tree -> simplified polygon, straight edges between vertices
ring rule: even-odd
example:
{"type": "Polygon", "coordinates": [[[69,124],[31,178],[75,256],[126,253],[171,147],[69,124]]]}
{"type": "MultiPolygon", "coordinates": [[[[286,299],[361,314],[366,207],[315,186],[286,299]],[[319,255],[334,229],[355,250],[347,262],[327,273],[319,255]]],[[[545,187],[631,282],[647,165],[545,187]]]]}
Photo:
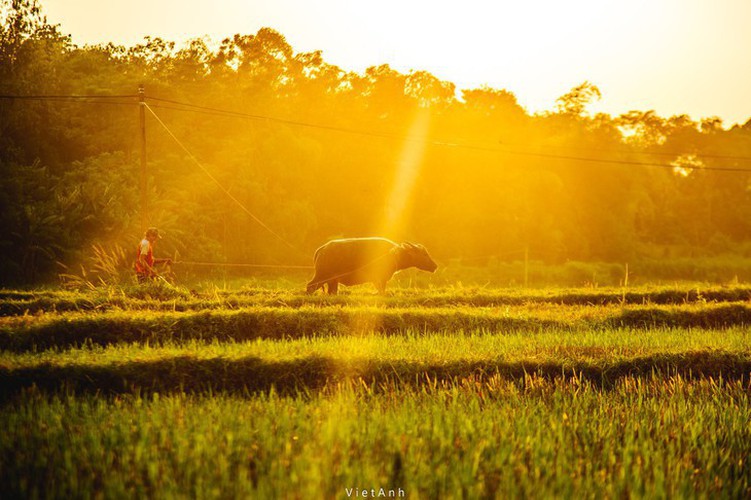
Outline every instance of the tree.
{"type": "MultiPolygon", "coordinates": [[[[0,29],[0,87],[8,94],[132,94],[143,81],[148,95],[201,106],[197,108],[152,101],[150,108],[191,153],[187,154],[149,113],[147,125],[152,221],[171,234],[164,247],[196,260],[284,263],[308,262],[237,207],[237,200],[305,254],[333,236],[367,236],[377,227],[405,147],[419,143],[405,140],[417,114],[430,114],[429,138],[417,149],[422,167],[413,192],[412,209],[404,226],[407,237],[423,241],[443,257],[503,256],[513,260],[527,245],[536,258],[625,260],[685,244],[684,251],[706,252],[740,248],[751,232],[751,174],[715,170],[711,167],[746,167],[751,151],[751,124],[727,130],[713,117],[697,123],[685,116],[661,117],[653,111],[633,111],[615,118],[603,113],[589,115],[586,108],[601,95],[598,88],[586,81],[558,99],[556,112],[528,115],[510,91],[485,87],[463,90],[457,100],[455,86],[425,71],[400,72],[387,65],[375,66],[358,75],[328,63],[320,51],[296,53],[281,34],[270,28],[226,38],[216,49],[198,38],[183,45],[151,37],[133,48],[109,45],[78,47],[45,21],[35,0],[4,2],[5,23],[0,29]],[[650,168],[638,163],[690,162],[699,169],[650,168]],[[597,159],[624,160],[625,164],[599,163],[597,159]]],[[[94,243],[116,243],[127,248],[138,238],[136,164],[138,117],[134,99],[126,99],[115,107],[93,102],[0,101],[0,225],[0,274],[3,283],[40,281],[54,274],[57,260],[72,264],[94,243]]]]}
{"type": "Polygon", "coordinates": [[[583,115],[586,110],[586,107],[594,101],[601,99],[601,93],[598,87],[586,81],[581,84],[573,88],[567,93],[557,99],[556,104],[558,111],[563,114],[578,117],[583,115]]]}

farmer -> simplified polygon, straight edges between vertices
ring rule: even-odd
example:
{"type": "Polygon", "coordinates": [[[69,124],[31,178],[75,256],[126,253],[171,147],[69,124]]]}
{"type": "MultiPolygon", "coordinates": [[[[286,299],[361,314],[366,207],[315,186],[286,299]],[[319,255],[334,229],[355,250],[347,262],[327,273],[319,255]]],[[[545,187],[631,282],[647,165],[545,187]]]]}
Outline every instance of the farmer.
{"type": "Polygon", "coordinates": [[[144,283],[159,276],[154,267],[159,264],[171,265],[171,259],[155,259],[153,255],[153,247],[156,241],[161,238],[157,228],[151,227],[146,231],[144,236],[139,245],[136,261],[134,267],[137,277],[139,283],[144,283]]]}

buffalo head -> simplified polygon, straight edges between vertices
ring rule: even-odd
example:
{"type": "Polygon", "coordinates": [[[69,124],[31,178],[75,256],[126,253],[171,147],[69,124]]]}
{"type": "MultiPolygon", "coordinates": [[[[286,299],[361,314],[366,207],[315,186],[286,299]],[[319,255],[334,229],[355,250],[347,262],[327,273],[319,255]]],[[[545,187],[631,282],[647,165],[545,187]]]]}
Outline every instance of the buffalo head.
{"type": "Polygon", "coordinates": [[[424,246],[420,244],[415,244],[406,242],[399,245],[400,256],[400,260],[404,268],[411,267],[415,267],[421,270],[432,272],[435,272],[438,266],[434,260],[431,257],[424,246]]]}

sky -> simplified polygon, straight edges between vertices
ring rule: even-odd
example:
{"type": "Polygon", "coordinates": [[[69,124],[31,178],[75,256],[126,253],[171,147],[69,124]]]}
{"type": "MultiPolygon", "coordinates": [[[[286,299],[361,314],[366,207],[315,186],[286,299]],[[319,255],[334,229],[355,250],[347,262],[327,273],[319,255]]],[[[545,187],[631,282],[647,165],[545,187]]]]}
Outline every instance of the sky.
{"type": "Polygon", "coordinates": [[[751,0],[377,0],[39,0],[50,23],[56,24],[78,44],[114,43],[129,46],[141,42],[145,36],[157,36],[178,42],[202,36],[217,42],[236,33],[254,34],[263,26],[279,31],[296,52],[322,51],[325,60],[347,71],[363,72],[367,67],[388,64],[400,71],[425,70],[464,89],[486,86],[512,91],[530,113],[554,108],[556,98],[586,80],[601,88],[602,99],[590,109],[616,115],[632,110],[654,110],[661,116],[687,114],[696,119],[718,116],[726,127],[751,119],[751,0]]]}

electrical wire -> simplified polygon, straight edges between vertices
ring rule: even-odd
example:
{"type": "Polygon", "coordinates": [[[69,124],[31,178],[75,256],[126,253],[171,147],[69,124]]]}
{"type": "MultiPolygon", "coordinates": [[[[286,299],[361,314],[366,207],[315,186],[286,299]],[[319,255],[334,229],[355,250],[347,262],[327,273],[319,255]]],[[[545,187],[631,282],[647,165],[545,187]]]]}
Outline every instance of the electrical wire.
{"type": "MultiPolygon", "coordinates": [[[[432,146],[480,151],[505,154],[571,161],[624,165],[662,168],[674,170],[678,168],[686,170],[720,171],[729,172],[742,172],[751,173],[751,168],[723,166],[678,165],[666,163],[650,162],[555,154],[530,151],[525,151],[457,142],[451,142],[432,140],[423,137],[407,136],[396,134],[366,131],[342,127],[330,126],[253,114],[246,113],[190,104],[174,100],[152,97],[147,97],[147,99],[183,106],[183,108],[173,106],[155,105],[159,108],[224,116],[228,116],[281,123],[289,125],[320,129],[383,138],[407,141],[417,141],[432,146]]],[[[740,160],[751,160],[751,157],[716,155],[698,155],[701,156],[740,160]]],[[[636,154],[649,154],[646,152],[632,152],[636,154]]]]}
{"type": "Polygon", "coordinates": [[[138,104],[137,100],[127,101],[116,101],[113,99],[121,99],[135,97],[131,95],[100,96],[50,95],[0,95],[0,100],[15,100],[30,101],[49,102],[73,104],[88,104],[111,105],[120,105],[133,106],[138,104]]]}
{"type": "Polygon", "coordinates": [[[48,98],[40,99],[30,98],[24,100],[28,101],[49,102],[71,104],[75,105],[82,104],[88,104],[111,105],[119,105],[132,106],[139,105],[137,101],[128,102],[120,101],[116,101],[80,100],[58,99],[52,98],[48,98]]]}
{"type": "MultiPolygon", "coordinates": [[[[160,102],[173,105],[156,104],[148,105],[144,101],[143,105],[196,165],[237,205],[258,224],[293,250],[303,255],[307,255],[290,243],[251,212],[214,177],[173,133],[151,107],[156,108],[207,114],[218,116],[226,116],[280,123],[296,126],[404,141],[417,141],[433,146],[481,151],[504,154],[526,156],[560,160],[677,169],[751,173],[751,169],[735,167],[683,165],[567,155],[517,150],[456,142],[447,142],[428,139],[424,137],[408,136],[390,133],[366,131],[342,127],[324,125],[197,105],[169,99],[145,96],[147,100],[160,102]]],[[[30,100],[69,103],[118,105],[139,105],[137,93],[123,95],[0,95],[1,100],[30,100]],[[135,99],[132,101],[110,101],[110,99],[135,99]]],[[[286,265],[238,264],[184,261],[179,264],[206,266],[236,266],[262,268],[288,268],[311,269],[311,266],[286,265]]],[[[748,161],[751,157],[727,155],[698,154],[697,156],[708,158],[739,160],[748,161]]],[[[622,151],[629,154],[664,156],[676,156],[680,153],[635,151],[622,151]]],[[[506,254],[517,254],[521,251],[513,251],[506,254]]],[[[557,146],[547,146],[553,148],[557,146]]]]}
{"type": "MultiPolygon", "coordinates": [[[[751,161],[751,157],[744,156],[703,153],[672,152],[670,151],[651,151],[603,148],[581,147],[574,146],[541,144],[539,147],[554,149],[573,150],[594,151],[610,153],[633,154],[647,156],[653,156],[670,157],[674,158],[685,155],[692,155],[699,156],[703,158],[722,159],[734,160],[751,161]]],[[[518,144],[510,144],[515,146],[518,144]]]]}
{"type": "MultiPolygon", "coordinates": [[[[383,132],[365,131],[351,128],[310,123],[301,121],[241,112],[193,104],[171,99],[157,97],[145,96],[145,99],[175,105],[169,106],[154,103],[153,107],[157,108],[208,114],[219,116],[226,116],[280,123],[288,125],[403,141],[416,141],[431,146],[487,152],[559,160],[672,169],[751,173],[751,168],[724,166],[688,165],[604,158],[525,151],[458,142],[451,142],[431,140],[424,137],[408,136],[383,132]]],[[[133,105],[139,102],[121,102],[95,101],[91,99],[139,98],[141,96],[134,94],[123,95],[0,95],[0,99],[43,100],[57,102],[77,102],[96,104],[133,105]]],[[[726,155],[699,154],[700,157],[751,161],[751,157],[726,155]]],[[[634,151],[627,153],[641,155],[671,155],[671,153],[659,152],[634,151]]]]}
{"type": "Polygon", "coordinates": [[[265,264],[234,263],[209,262],[191,261],[175,261],[172,265],[188,265],[199,266],[222,267],[241,267],[252,268],[275,269],[302,269],[309,270],[314,268],[314,266],[306,265],[287,265],[265,264]]]}
{"type": "Polygon", "coordinates": [[[103,99],[126,98],[138,98],[138,94],[110,95],[45,95],[41,94],[37,95],[11,95],[6,94],[0,95],[0,99],[12,99],[17,100],[32,99],[36,100],[53,99],[67,99],[71,100],[84,99],[103,99]]]}
{"type": "Polygon", "coordinates": [[[171,100],[151,97],[145,99],[170,103],[194,109],[188,109],[159,105],[160,108],[224,116],[230,116],[249,119],[280,123],[296,126],[348,133],[353,134],[396,139],[403,139],[406,137],[395,134],[367,131],[335,126],[316,124],[294,120],[268,116],[252,114],[203,106],[194,105],[171,100]]]}
{"type": "Polygon", "coordinates": [[[265,229],[294,251],[302,255],[307,255],[272,229],[253,213],[213,176],[210,172],[188,149],[176,136],[170,129],[153,110],[147,103],[141,104],[152,114],[157,121],[188,156],[224,193],[230,199],[244,212],[265,229]]]}

